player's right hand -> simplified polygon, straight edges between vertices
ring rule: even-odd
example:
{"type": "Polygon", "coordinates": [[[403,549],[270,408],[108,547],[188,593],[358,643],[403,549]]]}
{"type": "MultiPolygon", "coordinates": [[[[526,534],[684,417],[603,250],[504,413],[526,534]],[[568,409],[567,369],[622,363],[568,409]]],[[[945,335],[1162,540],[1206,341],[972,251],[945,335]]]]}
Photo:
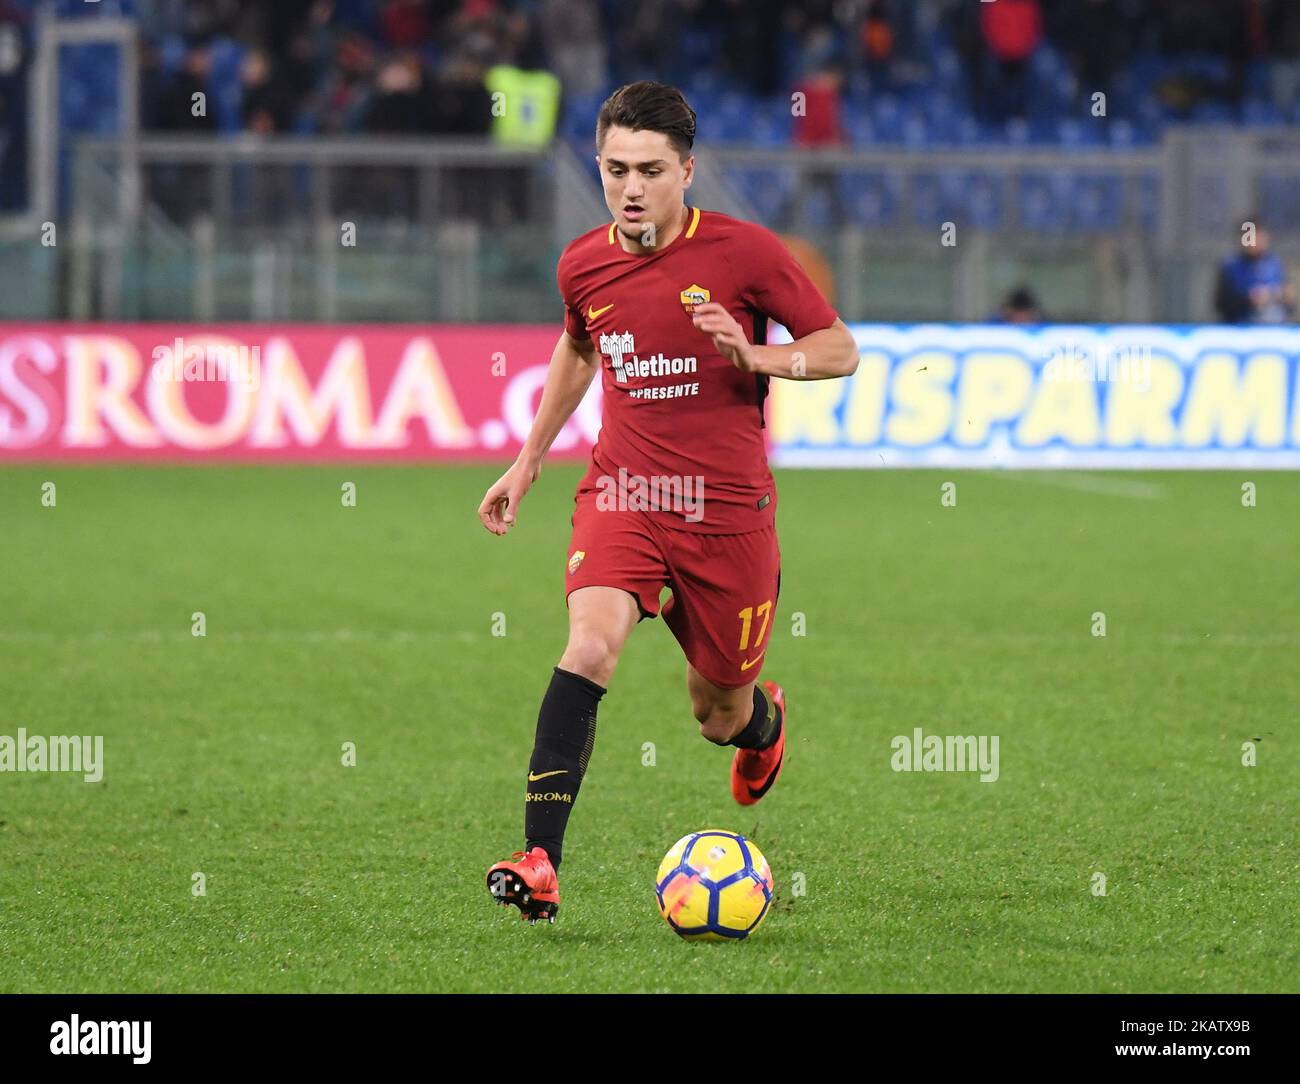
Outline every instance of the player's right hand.
{"type": "Polygon", "coordinates": [[[519,503],[540,473],[540,467],[531,467],[517,460],[507,472],[488,489],[478,509],[479,517],[485,528],[496,535],[504,535],[514,523],[519,503]]]}

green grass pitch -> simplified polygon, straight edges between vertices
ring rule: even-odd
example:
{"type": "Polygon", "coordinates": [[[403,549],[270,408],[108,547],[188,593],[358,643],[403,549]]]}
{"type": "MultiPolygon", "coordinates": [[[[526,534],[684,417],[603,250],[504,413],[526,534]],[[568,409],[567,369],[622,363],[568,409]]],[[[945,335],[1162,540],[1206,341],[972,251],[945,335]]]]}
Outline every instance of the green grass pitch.
{"type": "Polygon", "coordinates": [[[1300,476],[1280,473],[778,472],[784,583],[764,673],[786,685],[791,715],[787,773],[762,804],[742,811],[728,795],[729,751],[704,742],[688,709],[681,653],[660,620],[637,628],[602,706],[595,753],[569,828],[558,924],[532,928],[490,902],[483,871],[521,845],[523,783],[539,700],[564,644],[563,570],[577,467],[548,465],[507,538],[488,536],[474,512],[499,467],[8,467],[0,475],[0,734],[103,734],[104,782],[51,774],[0,773],[0,991],[1300,991],[1300,761],[1295,733],[1300,687],[1300,476]],[[683,833],[711,826],[752,835],[772,862],[779,899],[761,931],[744,944],[684,944],[658,918],[651,889],[659,857],[683,833]],[[924,733],[1000,736],[1000,778],[890,770],[892,737],[924,733]],[[1242,481],[1258,484],[1258,507],[1242,507],[1242,481]],[[941,507],[941,484],[957,483],[957,507],[941,507]],[[57,506],[41,506],[42,482],[56,482],[57,506]],[[343,742],[356,743],[356,767],[341,764],[343,742]],[[339,499],[346,481],[357,484],[355,509],[339,499]],[[190,635],[194,612],[205,614],[206,637],[190,635]],[[1257,765],[1242,765],[1245,741],[1256,741],[1257,765]]]}

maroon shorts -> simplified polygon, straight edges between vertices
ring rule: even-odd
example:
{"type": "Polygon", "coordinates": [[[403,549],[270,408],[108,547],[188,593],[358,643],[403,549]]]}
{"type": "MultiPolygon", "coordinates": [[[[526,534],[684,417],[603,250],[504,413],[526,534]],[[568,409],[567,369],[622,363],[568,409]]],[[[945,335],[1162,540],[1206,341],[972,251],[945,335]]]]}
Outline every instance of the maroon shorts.
{"type": "Polygon", "coordinates": [[[666,585],[672,593],[662,606],[663,619],[680,644],[688,661],[706,680],[722,688],[742,688],[759,675],[770,638],[780,583],[780,554],[775,526],[742,534],[712,535],[661,526],[651,514],[635,511],[597,509],[594,493],[578,495],[566,573],[565,596],[582,587],[606,586],[629,591],[637,601],[643,619],[660,613],[660,593],[666,585]]]}

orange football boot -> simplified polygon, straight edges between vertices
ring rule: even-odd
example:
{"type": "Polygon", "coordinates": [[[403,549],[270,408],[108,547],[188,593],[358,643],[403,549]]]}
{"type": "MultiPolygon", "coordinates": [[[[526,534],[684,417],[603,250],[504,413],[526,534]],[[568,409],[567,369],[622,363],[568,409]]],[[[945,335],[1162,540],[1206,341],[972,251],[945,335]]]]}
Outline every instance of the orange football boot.
{"type": "Polygon", "coordinates": [[[770,747],[759,750],[738,748],[733,759],[731,774],[731,788],[734,799],[741,805],[753,805],[765,796],[780,775],[783,765],[787,722],[785,699],[783,689],[773,681],[763,680],[763,686],[780,711],[782,720],[780,735],[770,747]]]}
{"type": "Polygon", "coordinates": [[[554,924],[559,904],[558,877],[543,847],[537,846],[526,852],[515,852],[511,857],[517,861],[500,861],[487,870],[487,886],[494,900],[502,906],[513,904],[520,909],[520,917],[534,924],[542,917],[554,924]]]}

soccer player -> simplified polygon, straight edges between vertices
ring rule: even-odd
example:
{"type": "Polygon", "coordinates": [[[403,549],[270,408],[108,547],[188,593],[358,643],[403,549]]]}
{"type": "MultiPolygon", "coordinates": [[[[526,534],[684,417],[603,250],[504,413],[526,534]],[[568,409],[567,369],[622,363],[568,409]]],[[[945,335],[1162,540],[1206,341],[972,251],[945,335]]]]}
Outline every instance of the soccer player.
{"type": "Polygon", "coordinates": [[[577,493],[565,574],[570,636],[540,706],[525,795],[525,850],[488,869],[487,885],[498,903],[518,905],[523,919],[556,918],[562,838],[594,745],[597,710],[633,626],[659,613],[662,588],[671,588],[661,614],[686,654],[686,687],[704,739],[734,748],[730,791],[737,802],[750,806],[768,793],[783,768],[786,716],[784,691],[773,681],[759,681],[780,586],[780,554],[775,527],[777,495],[764,450],[764,403],[770,378],[819,379],[850,375],[859,363],[855,338],[777,237],[762,227],[684,204],[693,176],[696,115],[676,87],[640,81],[620,88],[601,106],[596,125],[597,159],[612,221],[570,242],[556,267],[566,325],[553,352],[536,419],[516,461],[488,490],[477,512],[489,532],[507,534],[551,444],[601,370],[603,381],[603,426],[577,493]],[[784,345],[765,344],[768,318],[783,324],[795,341],[784,345]]]}

